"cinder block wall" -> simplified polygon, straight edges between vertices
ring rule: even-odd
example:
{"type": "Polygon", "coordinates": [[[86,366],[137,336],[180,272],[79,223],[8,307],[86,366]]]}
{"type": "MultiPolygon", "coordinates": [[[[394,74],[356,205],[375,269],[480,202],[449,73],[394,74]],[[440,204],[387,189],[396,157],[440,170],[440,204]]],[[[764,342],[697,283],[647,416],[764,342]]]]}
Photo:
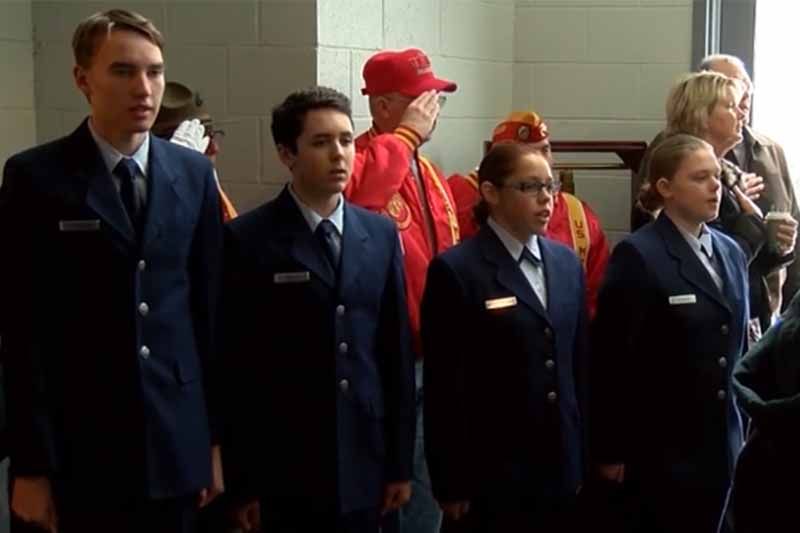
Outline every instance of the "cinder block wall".
{"type": "Polygon", "coordinates": [[[137,11],[151,19],[165,35],[167,43],[165,53],[168,79],[182,82],[199,91],[210,111],[226,134],[219,162],[220,178],[237,207],[244,212],[277,193],[284,177],[275,157],[269,131],[269,112],[291,89],[314,84],[316,79],[316,0],[237,0],[195,1],[173,0],[129,0],[125,2],[51,1],[34,0],[33,5],[33,23],[38,53],[36,59],[36,92],[38,141],[43,142],[67,133],[76,127],[87,112],[87,105],[71,80],[72,61],[70,42],[75,26],[85,17],[97,11],[122,6],[137,11]]]}
{"type": "MultiPolygon", "coordinates": [[[[362,66],[377,49],[416,46],[428,51],[437,73],[459,82],[459,91],[450,97],[432,141],[422,149],[448,173],[469,171],[479,160],[483,144],[495,123],[512,109],[533,108],[546,118],[556,139],[650,140],[663,124],[663,102],[672,79],[690,68],[692,0],[128,0],[125,5],[153,19],[167,36],[167,77],[198,88],[213,114],[227,132],[220,161],[220,177],[239,208],[245,211],[277,193],[286,176],[276,159],[269,130],[269,109],[291,90],[316,83],[332,86],[352,96],[358,131],[370,127],[366,99],[360,94],[362,66]]],[[[118,4],[80,0],[34,1],[24,2],[0,2],[0,61],[10,62],[9,71],[22,74],[10,80],[14,90],[0,92],[0,115],[15,114],[0,129],[0,156],[33,143],[33,132],[40,143],[71,131],[86,114],[86,104],[71,82],[72,61],[69,43],[74,26],[86,15],[118,4]],[[27,16],[34,29],[36,130],[33,125],[32,64],[19,60],[33,49],[27,16]]],[[[629,178],[626,173],[577,174],[578,193],[594,206],[610,235],[616,239],[628,230],[629,178]]]]}
{"type": "Polygon", "coordinates": [[[357,131],[368,129],[370,123],[366,97],[361,95],[363,63],[378,49],[422,48],[431,57],[435,73],[458,82],[459,90],[450,96],[431,142],[421,150],[442,167],[446,174],[469,171],[480,159],[483,139],[487,137],[496,121],[510,110],[512,93],[514,0],[479,1],[475,0],[318,0],[319,45],[317,62],[319,82],[336,88],[350,95],[354,103],[357,131]]]}
{"type": "Polygon", "coordinates": [[[0,169],[4,164],[7,158],[17,151],[35,144],[36,138],[35,104],[34,97],[34,72],[31,0],[0,1],[0,79],[0,169]]]}
{"type": "MultiPolygon", "coordinates": [[[[650,140],[663,127],[665,98],[673,80],[680,74],[691,69],[692,0],[517,0],[514,24],[515,35],[513,103],[516,108],[533,108],[547,120],[554,139],[573,140],[650,140]]],[[[583,173],[576,174],[577,193],[596,209],[609,236],[616,241],[629,229],[630,174],[621,172],[583,173]]],[[[578,159],[597,161],[618,161],[614,158],[588,157],[578,159]]]]}

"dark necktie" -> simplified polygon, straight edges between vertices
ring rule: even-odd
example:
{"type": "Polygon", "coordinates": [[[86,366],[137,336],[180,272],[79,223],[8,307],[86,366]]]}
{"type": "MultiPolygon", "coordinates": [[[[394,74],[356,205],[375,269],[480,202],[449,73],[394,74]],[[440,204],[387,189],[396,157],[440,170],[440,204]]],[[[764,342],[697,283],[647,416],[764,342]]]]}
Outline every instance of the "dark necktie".
{"type": "Polygon", "coordinates": [[[534,266],[537,267],[541,265],[541,260],[538,258],[536,258],[527,246],[525,246],[519,258],[520,265],[525,259],[534,266]]]}
{"type": "Polygon", "coordinates": [[[135,162],[132,158],[123,158],[115,168],[114,172],[120,179],[120,194],[123,205],[125,209],[137,235],[140,233],[142,224],[142,211],[138,206],[136,200],[136,195],[134,183],[134,179],[138,172],[138,168],[135,162]]]}
{"type": "Polygon", "coordinates": [[[338,272],[341,252],[339,239],[337,237],[337,230],[333,223],[327,219],[323,219],[318,225],[315,231],[315,236],[320,242],[327,258],[334,272],[338,272]]]}

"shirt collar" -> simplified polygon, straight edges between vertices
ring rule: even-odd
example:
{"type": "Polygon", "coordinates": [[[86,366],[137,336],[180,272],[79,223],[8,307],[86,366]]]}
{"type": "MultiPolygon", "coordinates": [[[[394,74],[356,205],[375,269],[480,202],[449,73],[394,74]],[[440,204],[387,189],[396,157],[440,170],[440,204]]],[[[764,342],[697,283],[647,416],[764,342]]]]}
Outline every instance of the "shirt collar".
{"type": "Polygon", "coordinates": [[[541,262],[542,258],[537,235],[533,235],[524,244],[506,230],[491,217],[488,217],[487,223],[501,241],[509,253],[515,261],[519,262],[524,248],[526,246],[533,256],[541,262]]]}
{"type": "Polygon", "coordinates": [[[301,200],[297,195],[290,182],[288,188],[289,192],[294,200],[313,233],[321,221],[326,218],[333,223],[340,236],[343,234],[343,226],[344,204],[341,193],[338,197],[338,202],[336,207],[332,213],[327,217],[322,217],[315,211],[301,200]]]}
{"type": "Polygon", "coordinates": [[[693,235],[684,229],[679,225],[675,224],[681,234],[696,254],[704,253],[709,259],[713,257],[713,244],[710,232],[707,229],[705,224],[702,225],[699,237],[693,235]]]}
{"type": "MultiPolygon", "coordinates": [[[[91,118],[88,122],[89,130],[99,149],[105,163],[110,173],[112,173],[120,161],[127,156],[120,152],[97,133],[92,125],[91,118]]],[[[146,178],[149,158],[150,134],[148,133],[139,147],[130,157],[137,165],[142,175],[146,178]]]]}

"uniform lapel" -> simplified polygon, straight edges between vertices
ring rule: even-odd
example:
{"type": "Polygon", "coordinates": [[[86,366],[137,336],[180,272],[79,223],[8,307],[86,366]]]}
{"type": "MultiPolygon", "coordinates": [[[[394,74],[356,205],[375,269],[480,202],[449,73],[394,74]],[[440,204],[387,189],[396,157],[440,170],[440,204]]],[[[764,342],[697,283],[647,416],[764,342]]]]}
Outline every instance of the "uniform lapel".
{"type": "Polygon", "coordinates": [[[114,234],[128,247],[134,246],[136,242],[134,231],[113,181],[100,152],[88,129],[88,118],[72,135],[71,150],[69,155],[75,163],[74,171],[77,177],[87,185],[86,194],[86,204],[112,229],[114,234]]]}
{"type": "MultiPolygon", "coordinates": [[[[143,236],[143,248],[146,249],[153,244],[162,233],[164,224],[164,217],[173,212],[179,204],[180,196],[177,180],[178,171],[169,168],[166,153],[161,143],[165,142],[151,135],[149,159],[149,165],[147,181],[147,198],[146,215],[143,236]]],[[[202,179],[199,177],[184,177],[184,179],[202,179]]]]}
{"type": "Polygon", "coordinates": [[[497,282],[504,287],[549,323],[550,319],[542,304],[517,263],[491,228],[484,226],[475,238],[480,239],[485,259],[495,266],[497,282]]]}
{"type": "Polygon", "coordinates": [[[726,248],[721,245],[720,238],[712,232],[711,233],[714,251],[721,269],[720,275],[723,280],[723,291],[726,303],[732,308],[736,303],[745,299],[745,295],[739,293],[738,286],[739,276],[734,275],[736,268],[731,257],[726,248]]]}
{"type": "Polygon", "coordinates": [[[316,274],[325,284],[332,288],[336,288],[336,277],[325,256],[293,198],[291,197],[287,185],[276,200],[276,207],[279,212],[277,219],[283,221],[283,234],[290,242],[290,253],[294,259],[316,274]]]}
{"type": "Polygon", "coordinates": [[[558,265],[556,261],[556,256],[553,250],[552,245],[547,239],[539,238],[539,245],[541,252],[545,275],[545,279],[547,290],[547,314],[553,324],[559,324],[561,316],[575,316],[573,295],[577,293],[576,287],[571,286],[574,278],[567,276],[559,275],[558,265]]]}
{"type": "Polygon", "coordinates": [[[362,224],[357,211],[353,209],[346,203],[344,205],[344,219],[342,241],[342,254],[340,262],[341,268],[341,280],[340,287],[342,292],[346,290],[356,279],[360,270],[360,266],[369,255],[369,250],[368,235],[362,224]]]}
{"type": "MultiPolygon", "coordinates": [[[[730,306],[721,292],[717,289],[716,285],[708,272],[678,229],[668,217],[662,213],[656,221],[658,230],[665,242],[667,252],[679,262],[679,272],[684,279],[722,307],[730,312],[730,306]]],[[[723,276],[723,286],[728,282],[723,276]]]]}

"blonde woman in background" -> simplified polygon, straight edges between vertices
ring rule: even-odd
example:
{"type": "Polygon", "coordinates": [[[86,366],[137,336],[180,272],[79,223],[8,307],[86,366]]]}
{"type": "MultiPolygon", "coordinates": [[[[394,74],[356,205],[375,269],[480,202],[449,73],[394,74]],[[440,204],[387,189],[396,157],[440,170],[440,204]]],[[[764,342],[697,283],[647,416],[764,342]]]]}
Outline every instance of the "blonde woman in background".
{"type": "MultiPolygon", "coordinates": [[[[765,277],[794,261],[794,244],[797,232],[797,223],[790,215],[779,227],[777,244],[773,246],[767,245],[767,232],[763,213],[754,200],[763,186],[762,181],[753,180],[754,175],[745,173],[723,157],[741,141],[745,116],[738,104],[745,89],[740,82],[716,72],[700,72],[686,75],[673,86],[666,102],[667,136],[682,133],[702,138],[711,145],[721,167],[722,195],[718,218],[711,225],[733,237],[746,253],[749,267],[751,321],[749,329],[750,341],[757,340],[771,323],[773,315],[780,307],[780,298],[770,299],[765,277]]],[[[646,207],[649,196],[645,192],[639,202],[646,207]]]]}

